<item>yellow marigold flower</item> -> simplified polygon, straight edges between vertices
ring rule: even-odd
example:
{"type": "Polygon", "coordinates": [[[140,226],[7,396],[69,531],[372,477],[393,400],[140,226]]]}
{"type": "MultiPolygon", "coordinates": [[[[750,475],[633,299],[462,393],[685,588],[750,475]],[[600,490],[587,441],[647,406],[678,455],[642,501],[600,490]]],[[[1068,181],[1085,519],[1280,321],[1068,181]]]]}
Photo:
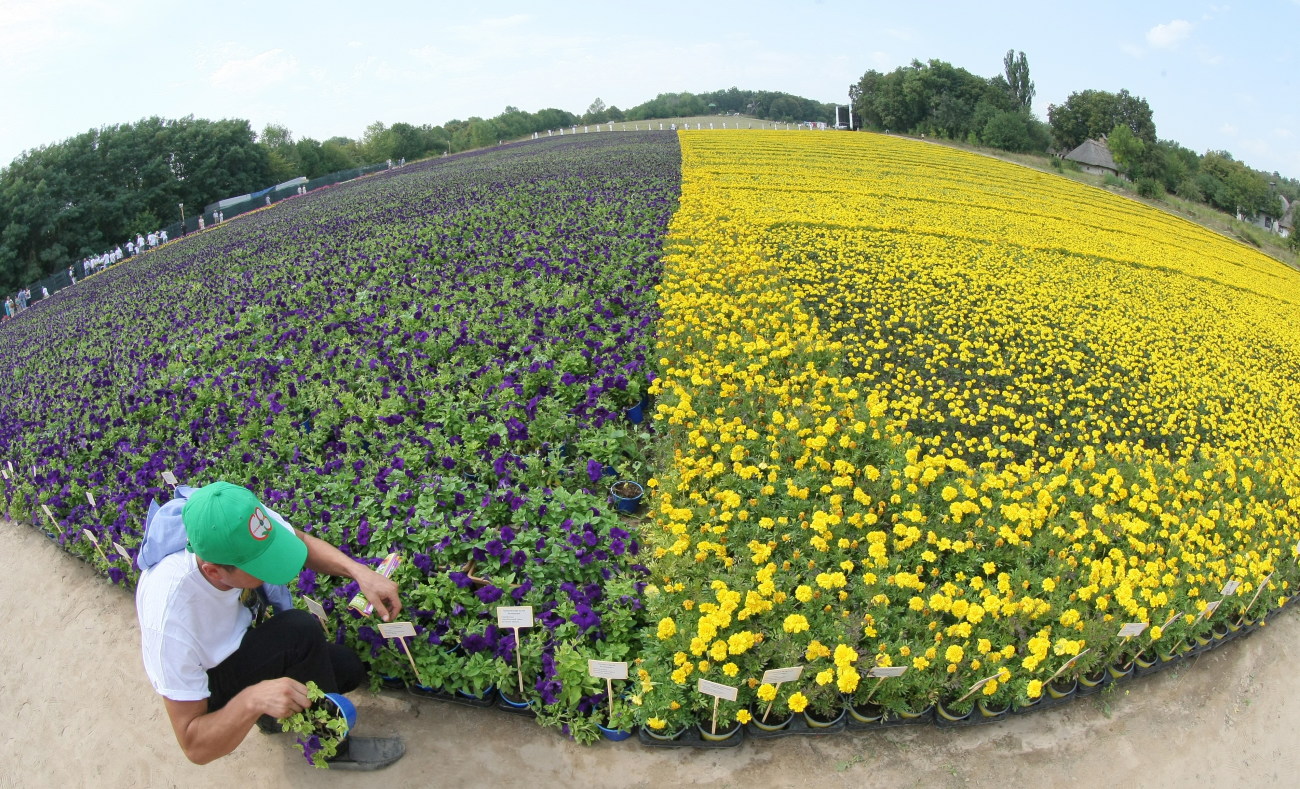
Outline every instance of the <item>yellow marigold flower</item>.
{"type": "Polygon", "coordinates": [[[835,673],[833,669],[826,669],[815,675],[815,680],[818,685],[826,685],[833,681],[835,676],[835,673]]]}
{"type": "Polygon", "coordinates": [[[1027,686],[1026,691],[1027,696],[1032,699],[1041,697],[1043,684],[1042,681],[1036,679],[1030,681],[1027,686]]]}
{"type": "Polygon", "coordinates": [[[742,654],[752,647],[756,641],[753,633],[749,631],[741,631],[730,636],[727,642],[727,646],[729,654],[734,655],[742,654]]]}
{"type": "Polygon", "coordinates": [[[964,649],[960,646],[955,644],[949,646],[946,650],[944,654],[945,659],[950,663],[960,663],[964,656],[964,649]]]}
{"type": "Polygon", "coordinates": [[[831,652],[830,649],[817,640],[813,640],[809,645],[805,653],[806,660],[811,661],[830,656],[831,652]]]}
{"type": "Polygon", "coordinates": [[[657,730],[661,730],[665,728],[667,724],[666,720],[656,717],[652,717],[647,720],[647,725],[651,728],[657,730]]]}
{"type": "Polygon", "coordinates": [[[739,667],[733,662],[727,662],[722,669],[724,674],[729,677],[735,677],[739,672],[739,667]]]}
{"type": "Polygon", "coordinates": [[[851,665],[856,662],[859,656],[856,650],[843,644],[840,644],[835,647],[833,661],[836,665],[841,667],[851,665]]]}
{"type": "Polygon", "coordinates": [[[813,590],[808,585],[798,585],[795,591],[795,597],[799,602],[806,603],[812,599],[813,595],[813,590]]]}
{"type": "Polygon", "coordinates": [[[809,624],[806,618],[800,614],[791,614],[786,617],[783,623],[783,628],[786,633],[797,633],[809,630],[809,624]]]}
{"type": "Polygon", "coordinates": [[[766,702],[773,701],[777,695],[777,691],[774,685],[767,683],[763,683],[758,688],[756,693],[759,700],[766,702]]]}
{"type": "Polygon", "coordinates": [[[665,640],[675,635],[677,631],[676,623],[673,619],[666,617],[659,621],[658,626],[657,635],[660,640],[665,640]]]}
{"type": "Polygon", "coordinates": [[[798,713],[802,713],[805,709],[808,703],[808,699],[800,692],[796,692],[788,698],[787,705],[792,712],[798,713]]]}
{"type": "Polygon", "coordinates": [[[837,686],[841,693],[852,693],[857,689],[860,679],[860,674],[853,666],[848,666],[841,669],[838,673],[837,682],[837,686]]]}
{"type": "Polygon", "coordinates": [[[748,724],[752,719],[752,714],[746,709],[741,709],[736,712],[736,720],[742,724],[748,724]]]}
{"type": "Polygon", "coordinates": [[[721,640],[717,640],[711,646],[708,655],[716,661],[722,661],[728,656],[727,643],[721,640]]]}

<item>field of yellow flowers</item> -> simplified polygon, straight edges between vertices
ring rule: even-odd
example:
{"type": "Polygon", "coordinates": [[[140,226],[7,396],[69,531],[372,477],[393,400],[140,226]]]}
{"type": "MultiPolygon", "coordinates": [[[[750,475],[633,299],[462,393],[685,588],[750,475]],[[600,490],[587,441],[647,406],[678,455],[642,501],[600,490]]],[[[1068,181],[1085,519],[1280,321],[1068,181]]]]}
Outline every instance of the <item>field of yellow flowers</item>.
{"type": "Polygon", "coordinates": [[[650,536],[657,560],[648,604],[658,626],[640,663],[638,703],[651,731],[669,732],[713,714],[713,700],[695,692],[699,678],[739,688],[738,700],[721,704],[719,724],[804,710],[830,715],[846,701],[864,711],[907,715],[937,702],[949,714],[1032,706],[1082,679],[1086,685],[1182,654],[1247,627],[1286,601],[1297,578],[1300,421],[1300,274],[1252,250],[1159,211],[1062,178],[935,145],[877,135],[718,131],[681,134],[683,187],[665,258],[654,417],[669,449],[653,488],[650,536]],[[799,680],[763,683],[767,669],[804,666],[799,680]]]}

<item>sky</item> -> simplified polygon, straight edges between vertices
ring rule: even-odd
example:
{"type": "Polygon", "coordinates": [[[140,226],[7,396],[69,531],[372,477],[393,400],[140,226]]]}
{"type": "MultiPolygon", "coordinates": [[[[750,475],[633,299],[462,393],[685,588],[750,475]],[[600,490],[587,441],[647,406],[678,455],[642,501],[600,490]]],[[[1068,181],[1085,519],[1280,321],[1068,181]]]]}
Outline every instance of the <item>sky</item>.
{"type": "Polygon", "coordinates": [[[1300,179],[1300,45],[1300,0],[1255,0],[1235,3],[1091,0],[1087,2],[875,2],[871,0],[766,0],[633,3],[499,0],[493,3],[387,2],[156,2],[152,0],[0,0],[0,163],[93,128],[151,117],[245,118],[259,131],[271,122],[288,127],[296,138],[360,137],[373,122],[441,125],[449,120],[497,116],[509,105],[530,112],[553,107],[581,114],[596,98],[625,109],[667,92],[703,92],[728,88],[781,91],[825,102],[847,102],[848,87],[870,69],[887,72],[913,61],[941,60],[988,78],[1000,73],[1006,50],[1024,51],[1037,92],[1033,110],[1041,118],[1076,91],[1125,89],[1150,103],[1158,134],[1199,152],[1224,149],[1254,168],[1300,179]]]}

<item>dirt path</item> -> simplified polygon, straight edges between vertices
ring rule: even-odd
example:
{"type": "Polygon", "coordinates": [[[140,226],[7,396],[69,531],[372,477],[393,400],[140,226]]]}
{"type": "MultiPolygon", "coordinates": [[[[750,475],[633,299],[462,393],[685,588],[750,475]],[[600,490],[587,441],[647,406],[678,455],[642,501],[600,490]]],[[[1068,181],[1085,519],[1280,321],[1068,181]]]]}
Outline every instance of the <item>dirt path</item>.
{"type": "Polygon", "coordinates": [[[283,737],[252,733],[234,754],[205,767],[192,766],[183,757],[141,667],[133,600],[30,528],[0,522],[0,555],[8,559],[3,591],[11,605],[0,626],[0,741],[6,764],[0,783],[15,786],[184,787],[289,786],[506,786],[661,787],[681,785],[763,787],[1089,787],[1296,786],[1300,781],[1300,756],[1292,737],[1300,727],[1300,705],[1289,700],[1299,651],[1297,614],[1288,612],[1262,631],[1198,658],[1192,665],[1135,681],[1111,693],[990,726],[958,730],[921,727],[755,742],[727,751],[653,750],[629,742],[580,747],[534,725],[499,712],[465,709],[392,694],[354,694],[361,712],[360,733],[401,733],[409,754],[390,770],[373,774],[331,774],[308,769],[283,737]]]}

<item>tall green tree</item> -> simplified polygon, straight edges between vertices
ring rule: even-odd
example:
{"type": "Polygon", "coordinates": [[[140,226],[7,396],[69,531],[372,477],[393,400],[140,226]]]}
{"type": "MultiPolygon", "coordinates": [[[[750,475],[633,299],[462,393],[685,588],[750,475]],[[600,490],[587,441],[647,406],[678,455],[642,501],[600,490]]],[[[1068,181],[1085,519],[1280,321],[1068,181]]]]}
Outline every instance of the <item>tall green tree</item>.
{"type": "Polygon", "coordinates": [[[1035,92],[1035,87],[1030,77],[1026,54],[1022,51],[1017,54],[1014,50],[1008,50],[1003,59],[1004,67],[1004,75],[1012,101],[1017,108],[1024,111],[1030,111],[1035,92]]]}

